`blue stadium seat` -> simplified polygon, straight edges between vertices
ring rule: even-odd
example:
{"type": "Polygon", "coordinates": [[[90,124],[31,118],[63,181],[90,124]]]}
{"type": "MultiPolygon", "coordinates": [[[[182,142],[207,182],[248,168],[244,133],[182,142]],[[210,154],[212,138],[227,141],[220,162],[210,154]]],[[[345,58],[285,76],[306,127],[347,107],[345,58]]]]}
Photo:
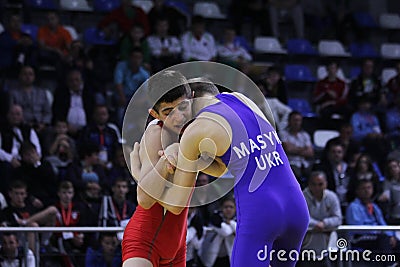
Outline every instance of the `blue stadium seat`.
{"type": "Polygon", "coordinates": [[[176,9],[184,15],[188,17],[191,17],[191,11],[187,5],[183,2],[175,0],[166,0],[165,3],[165,5],[172,7],[176,9]]]}
{"type": "Polygon", "coordinates": [[[357,77],[361,72],[361,68],[359,67],[352,67],[350,71],[350,79],[353,80],[353,79],[357,78],[357,77]]]}
{"type": "Polygon", "coordinates": [[[26,0],[26,3],[29,7],[38,9],[53,10],[58,9],[58,4],[53,0],[26,0]]]}
{"type": "Polygon", "coordinates": [[[359,27],[368,28],[374,28],[378,26],[370,14],[366,12],[354,12],[353,17],[355,21],[355,22],[359,27]]]}
{"type": "Polygon", "coordinates": [[[307,100],[306,99],[296,98],[289,98],[288,101],[288,106],[294,110],[299,112],[305,117],[317,117],[317,114],[313,112],[311,106],[307,100]]]}
{"type": "Polygon", "coordinates": [[[120,0],[94,0],[94,2],[93,6],[95,11],[104,12],[109,12],[119,7],[121,4],[120,0]]]}
{"type": "Polygon", "coordinates": [[[31,24],[22,24],[21,27],[21,31],[24,33],[29,34],[34,41],[38,40],[37,39],[37,36],[39,27],[37,25],[31,24]]]}
{"type": "Polygon", "coordinates": [[[319,53],[315,50],[317,49],[314,49],[309,41],[304,39],[289,39],[287,42],[287,49],[289,54],[308,55],[316,55],[319,53]]]}
{"type": "Polygon", "coordinates": [[[94,27],[90,27],[92,28],[87,28],[84,33],[84,42],[88,45],[112,45],[116,44],[116,41],[114,40],[109,40],[105,39],[104,33],[96,28],[94,27]]]}
{"type": "Polygon", "coordinates": [[[286,80],[289,81],[311,82],[315,82],[317,80],[316,79],[312,74],[310,70],[307,66],[303,65],[289,65],[289,64],[285,66],[285,70],[284,71],[286,80]]]}
{"type": "Polygon", "coordinates": [[[349,47],[349,50],[352,55],[352,56],[360,58],[374,58],[379,57],[379,54],[378,53],[370,43],[351,43],[349,47]]]}
{"type": "Polygon", "coordinates": [[[244,48],[249,52],[252,52],[253,50],[253,49],[248,42],[244,36],[236,36],[234,42],[237,43],[244,48]]]}

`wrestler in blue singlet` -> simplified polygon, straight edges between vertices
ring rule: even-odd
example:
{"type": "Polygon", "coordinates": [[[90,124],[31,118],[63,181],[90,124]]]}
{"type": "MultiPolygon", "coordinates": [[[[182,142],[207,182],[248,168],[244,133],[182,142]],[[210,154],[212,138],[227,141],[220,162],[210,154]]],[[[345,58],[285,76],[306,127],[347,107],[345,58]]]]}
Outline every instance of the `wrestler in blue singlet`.
{"type": "Polygon", "coordinates": [[[204,108],[200,112],[209,112],[217,114],[225,118],[232,128],[232,142],[230,147],[221,158],[235,178],[235,185],[234,190],[237,212],[237,229],[232,258],[231,266],[238,267],[249,266],[253,267],[262,266],[294,266],[295,262],[289,258],[289,251],[292,259],[297,257],[296,252],[299,253],[300,247],[307,229],[309,218],[308,208],[299,185],[293,173],[280,141],[273,127],[264,119],[255,113],[239,99],[230,94],[220,94],[215,96],[221,101],[204,108]],[[278,250],[285,250],[285,255],[280,254],[281,260],[277,257],[278,250]],[[271,250],[275,250],[270,259],[271,250]],[[286,257],[287,261],[283,261],[286,257]]]}

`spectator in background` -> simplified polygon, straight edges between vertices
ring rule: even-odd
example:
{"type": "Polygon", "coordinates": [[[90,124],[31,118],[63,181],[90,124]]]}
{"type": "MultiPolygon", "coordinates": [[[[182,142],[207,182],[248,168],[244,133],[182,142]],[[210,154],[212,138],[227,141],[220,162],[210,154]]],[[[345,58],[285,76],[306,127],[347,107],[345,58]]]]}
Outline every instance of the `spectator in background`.
{"type": "Polygon", "coordinates": [[[20,147],[24,141],[30,141],[34,146],[39,156],[41,156],[41,146],[37,135],[34,129],[24,123],[23,111],[20,105],[12,105],[9,110],[7,116],[7,123],[1,128],[0,133],[1,146],[0,147],[0,171],[2,175],[2,179],[0,179],[0,191],[5,193],[8,188],[9,183],[12,177],[12,172],[21,165],[21,156],[19,152],[20,147]]]}
{"type": "Polygon", "coordinates": [[[319,81],[316,85],[313,95],[313,102],[317,105],[317,109],[323,121],[332,119],[334,115],[339,115],[342,119],[347,120],[350,115],[350,110],[347,104],[348,89],[344,81],[337,77],[338,68],[338,64],[333,61],[328,63],[326,67],[328,73],[327,77],[319,81]]]}
{"type": "Polygon", "coordinates": [[[286,88],[285,83],[282,78],[282,74],[280,70],[276,67],[272,66],[267,69],[267,72],[265,76],[266,77],[263,77],[261,81],[264,86],[265,90],[263,92],[264,96],[267,97],[272,98],[276,98],[281,102],[286,105],[287,105],[288,102],[287,97],[287,92],[286,88]]]}
{"type": "Polygon", "coordinates": [[[142,66],[143,62],[143,54],[140,48],[135,48],[131,50],[129,59],[122,61],[118,62],[114,72],[114,81],[116,88],[119,105],[118,112],[118,123],[122,125],[123,116],[126,108],[131,98],[136,91],[150,76],[149,72],[145,70],[142,66]]]}
{"type": "MultiPolygon", "coordinates": [[[[131,183],[135,183],[134,179],[131,179],[132,176],[127,167],[124,156],[122,147],[123,146],[119,145],[115,147],[114,153],[112,157],[112,168],[109,170],[108,175],[108,179],[107,186],[110,187],[118,177],[121,177],[131,181],[131,183]]],[[[136,202],[136,198],[134,198],[135,200],[136,202]]]]}
{"type": "Polygon", "coordinates": [[[20,16],[16,14],[11,14],[8,19],[5,31],[0,34],[0,70],[5,70],[10,77],[14,77],[13,73],[17,70],[17,66],[22,65],[31,65],[35,66],[37,62],[37,47],[34,42],[31,36],[22,32],[21,27],[22,22],[20,16]]]}
{"type": "Polygon", "coordinates": [[[304,38],[304,16],[301,1],[297,0],[269,0],[269,12],[271,27],[272,34],[277,38],[281,38],[279,30],[279,17],[283,14],[287,15],[289,13],[293,21],[294,26],[296,33],[296,38],[304,38]]]}
{"type": "Polygon", "coordinates": [[[344,148],[340,142],[331,142],[326,149],[327,154],[319,164],[313,166],[314,171],[315,170],[323,171],[326,175],[327,179],[327,188],[332,191],[335,192],[339,199],[342,207],[342,211],[344,211],[348,204],[347,199],[347,195],[348,185],[350,177],[350,170],[348,164],[344,160],[344,148]]]}
{"type": "Polygon", "coordinates": [[[19,84],[18,88],[14,88],[9,92],[10,98],[10,106],[16,104],[22,106],[24,109],[25,114],[24,118],[26,123],[28,123],[31,127],[35,128],[37,132],[42,132],[46,126],[51,123],[52,116],[50,104],[47,96],[46,91],[34,86],[35,78],[35,73],[34,69],[30,66],[25,66],[21,68],[19,75],[19,84]]]}
{"type": "Polygon", "coordinates": [[[353,128],[351,124],[347,122],[340,125],[339,134],[339,136],[329,140],[326,145],[326,148],[329,147],[330,143],[337,143],[337,142],[341,143],[344,149],[344,160],[348,163],[351,168],[355,167],[355,165],[356,161],[359,156],[360,152],[360,146],[358,142],[354,140],[353,135],[353,128]]]}
{"type": "Polygon", "coordinates": [[[47,24],[39,28],[38,33],[38,40],[41,50],[40,55],[40,59],[41,63],[52,64],[50,65],[59,66],[61,61],[66,62],[68,54],[72,40],[70,33],[60,24],[59,17],[54,11],[49,11],[47,14],[47,24]]]}
{"type": "Polygon", "coordinates": [[[52,155],[56,153],[60,141],[63,140],[67,141],[69,144],[73,153],[72,157],[73,155],[74,157],[76,153],[75,142],[68,134],[68,123],[64,120],[55,118],[54,126],[53,126],[47,129],[43,139],[42,149],[44,155],[52,155]]]}
{"type": "MultiPolygon", "coordinates": [[[[382,212],[376,203],[374,203],[372,197],[374,194],[372,181],[364,180],[360,180],[356,187],[356,199],[350,203],[346,213],[346,223],[350,225],[386,225],[382,212]]],[[[353,246],[364,249],[368,249],[374,252],[389,252],[396,247],[397,241],[394,232],[388,231],[382,234],[374,232],[354,234],[351,241],[353,246]]]]}
{"type": "Polygon", "coordinates": [[[122,266],[121,253],[121,249],[118,243],[117,236],[113,233],[101,233],[99,240],[99,245],[97,249],[89,247],[86,253],[86,257],[85,264],[86,267],[118,267],[122,266]]]}
{"type": "Polygon", "coordinates": [[[348,186],[347,197],[348,203],[354,200],[356,192],[356,186],[359,180],[368,180],[373,182],[374,190],[374,194],[373,199],[376,199],[378,195],[380,195],[382,191],[382,187],[377,174],[374,169],[373,164],[371,157],[367,154],[361,154],[357,161],[356,160],[355,168],[351,171],[350,178],[348,186]]]}
{"type": "Polygon", "coordinates": [[[400,62],[398,62],[397,61],[396,66],[397,75],[391,78],[387,83],[385,87],[388,89],[388,99],[390,99],[394,100],[399,98],[400,94],[400,62]]]}
{"type": "Polygon", "coordinates": [[[199,265],[198,261],[197,252],[201,247],[203,232],[204,223],[203,219],[201,215],[198,211],[198,207],[190,207],[188,211],[188,218],[187,225],[188,227],[186,235],[186,267],[195,267],[199,265]]]}
{"type": "Polygon", "coordinates": [[[374,161],[378,162],[380,167],[383,167],[386,156],[388,154],[389,150],[387,139],[385,138],[380,126],[378,118],[372,111],[372,104],[368,98],[361,98],[358,102],[358,110],[352,115],[351,119],[351,123],[354,129],[353,133],[353,137],[365,147],[366,152],[372,156],[374,161]]]}
{"type": "Polygon", "coordinates": [[[400,95],[399,93],[393,101],[393,105],[394,104],[387,112],[385,121],[386,125],[386,135],[391,145],[391,150],[394,150],[400,148],[400,95]]]}
{"type": "Polygon", "coordinates": [[[388,161],[386,165],[385,180],[383,186],[383,193],[378,197],[378,202],[387,204],[388,208],[387,213],[388,223],[392,225],[400,225],[400,161],[392,159],[388,161]]]}
{"type": "MultiPolygon", "coordinates": [[[[308,180],[308,185],[303,192],[306,200],[310,215],[309,228],[312,230],[307,232],[302,245],[302,250],[312,250],[316,252],[316,255],[321,255],[322,249],[327,249],[331,232],[337,227],[342,224],[342,215],[340,203],[338,197],[334,192],[327,189],[327,181],[325,173],[320,171],[312,172],[308,180]]],[[[310,266],[303,262],[298,266],[310,266]]]]}
{"type": "Polygon", "coordinates": [[[236,233],[236,225],[237,223],[235,219],[236,213],[235,199],[227,197],[221,202],[221,211],[216,211],[211,217],[209,225],[211,229],[206,232],[203,240],[201,249],[199,253],[199,256],[204,266],[223,267],[229,267],[232,253],[233,245],[236,233]]]}
{"type": "Polygon", "coordinates": [[[156,21],[154,34],[148,37],[147,41],[149,45],[151,53],[152,59],[151,58],[152,63],[153,71],[156,72],[176,64],[180,62],[180,54],[182,50],[180,42],[176,37],[168,34],[169,27],[169,23],[167,17],[159,17],[156,21]]]}
{"type": "Polygon", "coordinates": [[[118,38],[124,34],[129,34],[129,32],[132,28],[133,25],[141,24],[143,26],[144,32],[146,36],[150,33],[150,29],[147,16],[141,8],[132,5],[132,1],[128,0],[122,0],[120,7],[112,11],[108,14],[99,22],[98,27],[106,33],[106,36],[110,36],[114,35],[118,38]],[[114,34],[111,25],[116,24],[118,32],[117,34],[114,34]]]}
{"type": "Polygon", "coordinates": [[[305,181],[308,176],[311,169],[310,161],[314,156],[314,150],[311,142],[311,138],[309,134],[302,129],[302,121],[303,117],[298,111],[293,111],[289,114],[288,125],[287,129],[281,131],[281,138],[282,144],[286,152],[292,169],[299,183],[303,188],[306,186],[305,181]]]}
{"type": "Polygon", "coordinates": [[[3,233],[1,240],[0,259],[0,266],[2,267],[25,266],[25,261],[27,262],[26,267],[36,267],[35,255],[33,254],[32,250],[28,249],[26,256],[27,258],[25,259],[25,252],[23,246],[21,246],[15,233],[5,232],[7,233],[3,233]]]}
{"type": "Polygon", "coordinates": [[[252,57],[246,49],[239,43],[235,40],[236,36],[236,33],[234,29],[229,27],[224,29],[224,35],[222,44],[218,45],[217,50],[218,48],[218,55],[221,61],[226,64],[236,67],[240,65],[244,61],[252,61],[252,57]]]}
{"type": "Polygon", "coordinates": [[[181,41],[183,49],[183,60],[186,61],[197,60],[214,61],[217,55],[217,49],[214,38],[210,33],[206,32],[204,18],[200,16],[193,16],[192,21],[191,30],[183,34],[181,38],[181,41]]]}
{"type": "Polygon", "coordinates": [[[56,176],[53,171],[53,169],[49,162],[41,160],[36,150],[34,145],[28,141],[26,141],[21,144],[20,150],[21,160],[21,166],[16,169],[13,174],[13,177],[17,178],[23,181],[27,184],[30,194],[39,199],[42,204],[41,206],[47,206],[55,203],[56,199],[56,195],[58,180],[56,176]]]}
{"type": "Polygon", "coordinates": [[[138,48],[142,51],[143,59],[142,64],[149,70],[151,69],[150,62],[151,53],[148,41],[145,37],[144,33],[143,26],[139,24],[133,25],[128,34],[123,37],[121,41],[120,48],[120,60],[129,60],[131,52],[134,48],[138,48]]]}
{"type": "Polygon", "coordinates": [[[66,88],[62,86],[56,89],[54,96],[53,109],[53,116],[55,120],[66,120],[68,124],[70,134],[74,136],[82,127],[86,126],[89,121],[90,120],[94,104],[94,95],[90,88],[87,87],[82,78],[82,73],[78,70],[75,69],[68,72],[66,78],[66,88]]]}
{"type": "MultiPolygon", "coordinates": [[[[74,194],[74,189],[72,183],[68,181],[64,181],[59,184],[57,195],[60,201],[56,205],[58,212],[55,226],[60,227],[70,227],[83,226],[80,221],[82,209],[78,204],[73,202],[74,194]]],[[[83,266],[84,261],[81,257],[85,250],[84,237],[84,233],[80,232],[64,232],[55,234],[55,247],[58,248],[62,255],[64,263],[68,263],[74,266],[83,266]]]]}
{"type": "Polygon", "coordinates": [[[106,179],[106,177],[103,166],[99,164],[99,147],[96,143],[88,142],[90,143],[83,144],[80,148],[80,154],[79,161],[75,161],[70,165],[67,170],[67,179],[72,182],[76,191],[80,193],[84,190],[89,182],[93,182],[99,185],[101,191],[101,186],[106,179]]]}
{"type": "Polygon", "coordinates": [[[54,173],[58,181],[66,180],[66,174],[68,166],[74,161],[74,150],[71,146],[71,144],[69,141],[69,137],[65,136],[65,137],[61,136],[57,138],[54,144],[55,146],[54,150],[49,156],[44,159],[51,164],[54,173]]]}
{"type": "Polygon", "coordinates": [[[357,78],[352,81],[349,93],[349,102],[352,106],[356,108],[358,103],[358,100],[366,98],[374,105],[378,105],[386,106],[386,98],[384,93],[381,87],[381,82],[378,77],[374,72],[374,61],[371,59],[365,59],[362,64],[361,71],[357,78]]]}
{"type": "Polygon", "coordinates": [[[71,69],[77,69],[82,73],[83,79],[84,80],[86,84],[93,85],[95,77],[94,78],[93,69],[94,67],[93,62],[86,53],[84,45],[81,40],[73,40],[71,43],[67,61],[68,61],[68,67],[71,69]]]}
{"type": "Polygon", "coordinates": [[[91,142],[97,144],[100,149],[99,159],[101,164],[105,166],[111,167],[111,160],[115,152],[116,146],[120,144],[121,138],[119,130],[116,126],[108,122],[109,120],[109,115],[108,110],[106,106],[99,105],[94,108],[93,118],[93,122],[89,124],[83,128],[80,134],[79,143],[83,145],[91,142]]]}
{"type": "MultiPolygon", "coordinates": [[[[28,196],[28,190],[27,186],[24,182],[14,179],[8,190],[9,202],[9,206],[0,212],[0,220],[3,226],[9,226],[13,227],[22,226],[34,227],[43,226],[54,226],[57,210],[54,206],[50,206],[41,211],[33,206],[31,202],[27,202],[26,200],[28,196]]],[[[29,247],[32,251],[35,251],[35,238],[34,233],[28,233],[27,235],[29,247]]],[[[43,245],[48,245],[51,233],[43,233],[41,243],[43,245]]]]}
{"type": "Polygon", "coordinates": [[[187,23],[188,18],[183,14],[173,7],[166,5],[164,0],[153,0],[153,6],[148,15],[149,20],[151,27],[151,31],[153,34],[156,33],[157,24],[157,20],[162,17],[168,19],[169,28],[168,35],[170,34],[174,36],[180,36],[185,29],[186,29],[187,23]]]}

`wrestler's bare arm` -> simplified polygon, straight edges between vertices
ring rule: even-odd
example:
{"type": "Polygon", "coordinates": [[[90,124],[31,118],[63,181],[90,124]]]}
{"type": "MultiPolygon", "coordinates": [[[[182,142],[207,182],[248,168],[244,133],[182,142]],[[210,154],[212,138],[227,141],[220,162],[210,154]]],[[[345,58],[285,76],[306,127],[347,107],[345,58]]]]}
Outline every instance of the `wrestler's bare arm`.
{"type": "Polygon", "coordinates": [[[162,149],[161,138],[161,127],[151,124],[144,134],[141,141],[139,153],[139,157],[141,164],[140,175],[136,178],[138,182],[137,193],[137,197],[139,205],[146,209],[149,209],[163,193],[165,185],[165,181],[164,177],[168,177],[165,161],[160,159],[160,157],[157,152],[162,149]]]}
{"type": "MultiPolygon", "coordinates": [[[[177,214],[181,213],[185,206],[189,203],[192,190],[196,180],[197,173],[200,168],[198,158],[203,153],[210,155],[220,156],[224,154],[230,146],[231,140],[231,128],[225,119],[218,115],[206,112],[200,115],[185,131],[180,142],[180,148],[178,156],[177,165],[173,180],[174,185],[170,188],[166,189],[161,199],[162,205],[168,209],[172,213],[177,214]]],[[[222,162],[217,163],[221,164],[222,162]]]]}

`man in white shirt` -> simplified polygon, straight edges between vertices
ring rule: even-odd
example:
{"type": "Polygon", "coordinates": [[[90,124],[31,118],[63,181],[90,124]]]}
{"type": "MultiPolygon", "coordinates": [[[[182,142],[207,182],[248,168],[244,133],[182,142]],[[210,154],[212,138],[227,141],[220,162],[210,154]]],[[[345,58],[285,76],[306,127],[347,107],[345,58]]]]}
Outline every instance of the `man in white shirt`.
{"type": "Polygon", "coordinates": [[[236,64],[239,64],[244,61],[252,61],[252,57],[249,53],[236,39],[236,33],[234,29],[229,27],[225,29],[224,34],[224,39],[222,44],[218,46],[218,54],[221,59],[224,62],[236,64]]]}
{"type": "Polygon", "coordinates": [[[200,16],[194,16],[192,20],[192,30],[184,33],[181,39],[183,50],[183,60],[186,61],[196,60],[211,61],[215,60],[217,54],[217,50],[214,38],[211,34],[205,31],[205,24],[204,19],[200,16]]]}
{"type": "Polygon", "coordinates": [[[156,30],[155,34],[148,37],[147,41],[151,51],[152,59],[152,65],[155,71],[158,71],[165,68],[173,65],[179,62],[182,49],[180,41],[174,36],[168,35],[169,25],[168,19],[165,17],[160,17],[156,22],[156,30]]]}
{"type": "Polygon", "coordinates": [[[15,234],[9,233],[4,233],[2,237],[2,241],[0,253],[0,267],[36,267],[35,257],[32,251],[29,248],[26,255],[25,255],[23,249],[19,244],[18,240],[15,234]],[[24,265],[26,261],[27,265],[24,265]],[[25,261],[25,257],[27,257],[25,261]]]}

